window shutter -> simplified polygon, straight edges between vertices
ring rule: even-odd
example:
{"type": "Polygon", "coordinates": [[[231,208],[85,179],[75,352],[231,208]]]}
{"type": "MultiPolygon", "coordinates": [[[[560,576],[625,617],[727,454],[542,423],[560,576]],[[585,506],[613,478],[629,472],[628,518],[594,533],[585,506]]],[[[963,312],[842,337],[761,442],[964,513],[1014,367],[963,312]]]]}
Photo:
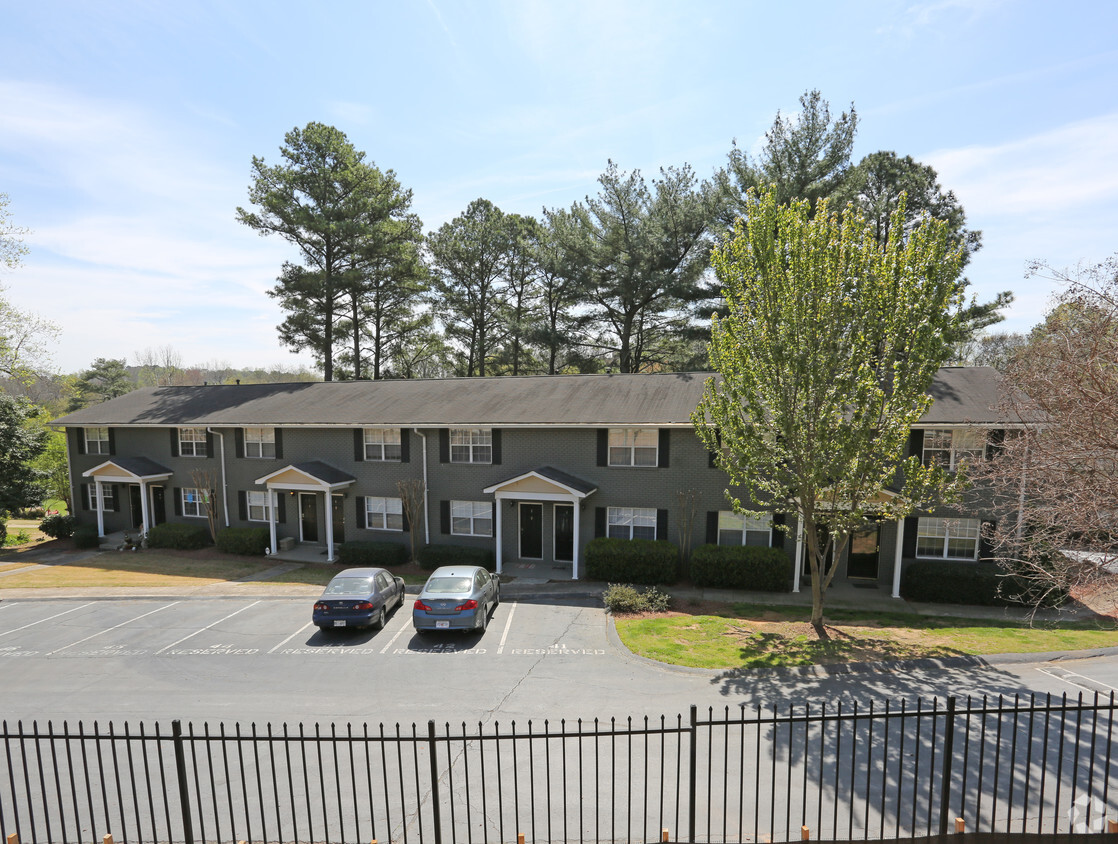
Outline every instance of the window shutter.
{"type": "Polygon", "coordinates": [[[784,530],[779,527],[786,524],[786,514],[782,512],[776,512],[772,514],[772,521],[771,538],[770,543],[773,548],[784,548],[786,535],[784,530]]]}
{"type": "Polygon", "coordinates": [[[597,433],[597,466],[607,466],[609,453],[608,449],[609,437],[609,433],[608,429],[599,429],[597,433]]]}
{"type": "Polygon", "coordinates": [[[449,428],[441,428],[439,431],[439,463],[448,463],[450,460],[450,453],[449,428]]]}
{"type": "Polygon", "coordinates": [[[911,516],[904,519],[904,536],[902,546],[902,558],[911,558],[916,557],[917,536],[919,517],[911,516]]]}
{"type": "Polygon", "coordinates": [[[90,504],[90,484],[81,484],[81,498],[82,510],[87,511],[91,509],[90,504]]]}
{"type": "Polygon", "coordinates": [[[365,460],[364,437],[363,428],[358,428],[353,431],[354,450],[354,460],[357,462],[362,462],[365,460]]]}
{"type": "Polygon", "coordinates": [[[491,451],[492,457],[491,461],[493,465],[497,465],[501,464],[501,429],[493,429],[491,432],[491,438],[492,446],[491,451]]]}
{"type": "Polygon", "coordinates": [[[706,522],[706,544],[718,545],[718,533],[719,511],[708,511],[706,522]]]}
{"type": "Polygon", "coordinates": [[[595,507],[595,539],[607,536],[607,511],[605,507],[595,507]]]}
{"type": "Polygon", "coordinates": [[[287,496],[281,492],[276,497],[276,521],[279,523],[286,523],[286,502],[287,496]]]}
{"type": "Polygon", "coordinates": [[[77,454],[82,455],[86,454],[86,436],[84,427],[76,429],[77,439],[77,454]]]}
{"type": "Polygon", "coordinates": [[[281,428],[274,428],[274,441],[275,459],[283,459],[283,433],[281,428]]]}
{"type": "Polygon", "coordinates": [[[234,430],[235,440],[235,458],[243,458],[245,455],[245,433],[243,428],[237,428],[234,430]]]}
{"type": "Polygon", "coordinates": [[[206,432],[206,458],[213,458],[215,455],[214,438],[214,434],[208,430],[206,432]]]}
{"type": "Polygon", "coordinates": [[[179,433],[177,428],[170,428],[170,434],[171,456],[176,457],[180,456],[179,447],[179,433]]]}
{"type": "Polygon", "coordinates": [[[177,516],[183,516],[183,510],[182,493],[181,488],[172,488],[172,494],[174,509],[174,514],[177,516]]]}
{"type": "Polygon", "coordinates": [[[914,429],[910,431],[909,444],[909,456],[915,456],[923,463],[923,455],[924,433],[923,429],[914,429]]]}
{"type": "Polygon", "coordinates": [[[664,428],[659,430],[658,455],[658,467],[663,468],[669,468],[670,464],[670,429],[664,428]]]}
{"type": "Polygon", "coordinates": [[[407,429],[400,429],[401,455],[401,463],[410,463],[410,438],[411,432],[407,429]]]}
{"type": "Polygon", "coordinates": [[[406,508],[402,508],[402,528],[404,532],[410,531],[410,521],[407,510],[406,508]]]}
{"type": "Polygon", "coordinates": [[[247,514],[248,510],[247,503],[247,494],[243,489],[238,492],[238,509],[239,519],[242,521],[247,521],[247,514]]]}
{"type": "Polygon", "coordinates": [[[450,500],[442,500],[440,503],[440,528],[442,534],[451,534],[450,500]]]}
{"type": "Polygon", "coordinates": [[[666,540],[668,537],[668,509],[657,509],[656,540],[666,540]]]}
{"type": "Polygon", "coordinates": [[[994,559],[994,539],[993,535],[996,527],[996,522],[989,520],[983,520],[981,523],[981,528],[979,544],[979,559],[988,561],[994,559]]]}
{"type": "Polygon", "coordinates": [[[991,459],[997,456],[1003,451],[1006,431],[1003,429],[993,429],[988,432],[986,450],[985,455],[986,459],[991,459]]]}
{"type": "Polygon", "coordinates": [[[359,496],[357,502],[357,515],[358,527],[361,529],[368,529],[367,518],[367,496],[359,496]]]}
{"type": "Polygon", "coordinates": [[[109,453],[110,456],[115,455],[115,433],[113,428],[107,428],[109,453]]]}

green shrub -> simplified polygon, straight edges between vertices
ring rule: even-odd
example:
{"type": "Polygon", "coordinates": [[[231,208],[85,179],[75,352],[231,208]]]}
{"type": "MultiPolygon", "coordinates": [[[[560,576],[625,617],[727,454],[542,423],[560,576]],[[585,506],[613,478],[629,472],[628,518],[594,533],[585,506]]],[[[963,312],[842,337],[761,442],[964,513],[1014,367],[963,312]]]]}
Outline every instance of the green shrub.
{"type": "Polygon", "coordinates": [[[585,552],[587,579],[609,582],[613,581],[644,584],[671,583],[676,581],[679,550],[674,544],[664,540],[629,540],[601,537],[588,542],[585,552]]]}
{"type": "Polygon", "coordinates": [[[164,548],[178,550],[190,550],[199,549],[209,545],[211,541],[208,529],[199,525],[167,522],[153,527],[147,532],[147,545],[151,548],[164,548]]]}
{"type": "Polygon", "coordinates": [[[46,509],[42,506],[29,507],[23,508],[16,511],[16,516],[21,519],[31,520],[44,518],[47,513],[46,509]]]}
{"type": "Polygon", "coordinates": [[[770,547],[736,546],[722,546],[707,544],[694,549],[690,562],[691,581],[696,586],[774,592],[787,592],[791,590],[793,575],[793,563],[783,550],[770,547]]]}
{"type": "Polygon", "coordinates": [[[348,541],[341,546],[339,552],[339,562],[345,565],[353,567],[385,567],[405,564],[408,560],[408,552],[406,546],[402,543],[386,541],[348,541]]]}
{"type": "MultiPolygon", "coordinates": [[[[923,602],[992,606],[1021,606],[1024,601],[1013,599],[1020,594],[1027,604],[1029,596],[1037,592],[1037,587],[1023,577],[1009,573],[998,564],[985,562],[945,561],[925,560],[912,563],[903,572],[900,594],[907,600],[923,602]]],[[[1066,593],[1056,592],[1046,597],[1043,603],[1052,606],[1059,605],[1067,600],[1066,593]]]]}
{"type": "Polygon", "coordinates": [[[68,538],[73,535],[77,523],[75,518],[70,515],[54,515],[44,519],[40,525],[40,531],[49,536],[56,539],[68,538]]]}
{"type": "Polygon", "coordinates": [[[258,527],[229,527],[221,530],[217,533],[216,544],[217,548],[224,553],[230,554],[252,556],[264,556],[270,544],[270,528],[258,527]]]}
{"type": "Polygon", "coordinates": [[[73,542],[76,548],[81,549],[87,549],[98,548],[100,545],[100,538],[98,535],[96,526],[92,525],[81,525],[75,528],[72,537],[73,542]]]}
{"type": "Polygon", "coordinates": [[[489,549],[433,544],[422,547],[417,555],[417,559],[421,567],[430,570],[447,565],[473,565],[482,566],[491,571],[495,571],[495,559],[494,552],[489,549]]]}
{"type": "Polygon", "coordinates": [[[661,591],[654,586],[642,591],[629,584],[610,584],[603,594],[603,600],[607,611],[613,614],[631,614],[647,612],[663,612],[669,608],[671,596],[661,591]]]}
{"type": "Polygon", "coordinates": [[[6,522],[0,519],[0,543],[2,543],[6,540],[7,532],[7,527],[6,522]]]}
{"type": "Polygon", "coordinates": [[[18,546],[25,545],[31,542],[31,535],[27,530],[23,529],[19,530],[15,536],[7,535],[5,525],[4,532],[4,536],[0,537],[0,543],[6,546],[18,546]]]}

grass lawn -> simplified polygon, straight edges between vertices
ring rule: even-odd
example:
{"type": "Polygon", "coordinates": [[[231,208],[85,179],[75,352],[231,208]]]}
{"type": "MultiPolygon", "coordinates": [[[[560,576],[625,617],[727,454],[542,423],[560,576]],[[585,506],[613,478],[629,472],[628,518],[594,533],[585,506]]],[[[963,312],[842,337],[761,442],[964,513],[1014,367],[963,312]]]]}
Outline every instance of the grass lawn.
{"type": "Polygon", "coordinates": [[[833,610],[826,613],[828,640],[819,640],[809,622],[811,612],[807,608],[733,604],[722,608],[707,606],[695,611],[618,617],[614,621],[621,640],[633,653],[669,664],[714,669],[792,666],[914,658],[1074,650],[1118,645],[1118,628],[1113,623],[1069,622],[1056,627],[1032,627],[1006,620],[986,620],[833,610]]]}
{"type": "MultiPolygon", "coordinates": [[[[300,568],[269,578],[265,583],[280,583],[318,585],[324,586],[343,569],[338,565],[309,563],[304,565],[300,568]]],[[[388,569],[390,571],[401,576],[408,585],[422,584],[426,582],[426,575],[388,569]]]]}
{"type": "Polygon", "coordinates": [[[196,586],[242,578],[270,568],[270,564],[247,561],[241,558],[195,559],[162,554],[156,551],[133,552],[103,552],[93,557],[68,563],[59,563],[24,573],[11,574],[0,578],[0,590],[12,588],[118,587],[196,586]]]}

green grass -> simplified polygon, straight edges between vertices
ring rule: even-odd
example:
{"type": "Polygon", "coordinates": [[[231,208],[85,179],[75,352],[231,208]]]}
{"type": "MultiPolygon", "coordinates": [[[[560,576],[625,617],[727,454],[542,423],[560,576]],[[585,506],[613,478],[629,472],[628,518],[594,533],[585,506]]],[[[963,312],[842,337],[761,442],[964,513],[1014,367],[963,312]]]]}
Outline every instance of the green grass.
{"type": "Polygon", "coordinates": [[[157,550],[137,552],[102,552],[93,557],[68,563],[58,563],[23,573],[17,573],[0,578],[0,590],[18,588],[116,587],[194,586],[239,579],[267,569],[271,565],[244,561],[236,558],[196,560],[160,554],[157,550]]]}
{"type": "Polygon", "coordinates": [[[619,617],[614,621],[622,642],[635,654],[673,665],[717,669],[789,666],[919,658],[1074,650],[1118,645],[1118,628],[1113,623],[1065,622],[1058,626],[1030,627],[1022,622],[922,616],[896,613],[865,613],[840,609],[825,614],[829,639],[819,639],[809,624],[810,612],[804,608],[735,604],[718,613],[619,617]]]}
{"type": "MultiPolygon", "coordinates": [[[[267,583],[303,584],[325,586],[342,568],[336,564],[308,563],[297,569],[276,576],[260,582],[267,583]]],[[[426,575],[400,574],[407,585],[420,585],[426,582],[426,575]]]]}

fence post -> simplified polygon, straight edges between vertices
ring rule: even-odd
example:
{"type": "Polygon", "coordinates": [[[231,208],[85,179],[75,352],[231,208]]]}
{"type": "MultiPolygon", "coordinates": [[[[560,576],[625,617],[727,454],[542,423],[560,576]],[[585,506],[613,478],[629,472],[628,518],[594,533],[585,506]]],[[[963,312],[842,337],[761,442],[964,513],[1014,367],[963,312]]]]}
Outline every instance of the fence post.
{"type": "Polygon", "coordinates": [[[944,836],[948,835],[949,821],[949,805],[952,770],[956,699],[953,695],[948,697],[945,716],[943,764],[941,777],[940,814],[939,835],[944,836]]]}
{"type": "Polygon", "coordinates": [[[690,742],[689,755],[689,811],[688,815],[689,831],[688,844],[695,844],[696,838],[696,809],[697,787],[697,706],[693,703],[690,708],[690,725],[689,738],[690,742]]]}
{"type": "Polygon", "coordinates": [[[441,844],[442,840],[438,781],[439,777],[438,772],[436,744],[436,727],[434,719],[430,719],[428,723],[429,754],[431,773],[431,796],[433,813],[434,837],[435,844],[441,844]]]}
{"type": "Polygon", "coordinates": [[[192,826],[186,766],[185,752],[180,719],[174,719],[172,723],[172,735],[181,811],[185,844],[193,844],[192,826]]]}

